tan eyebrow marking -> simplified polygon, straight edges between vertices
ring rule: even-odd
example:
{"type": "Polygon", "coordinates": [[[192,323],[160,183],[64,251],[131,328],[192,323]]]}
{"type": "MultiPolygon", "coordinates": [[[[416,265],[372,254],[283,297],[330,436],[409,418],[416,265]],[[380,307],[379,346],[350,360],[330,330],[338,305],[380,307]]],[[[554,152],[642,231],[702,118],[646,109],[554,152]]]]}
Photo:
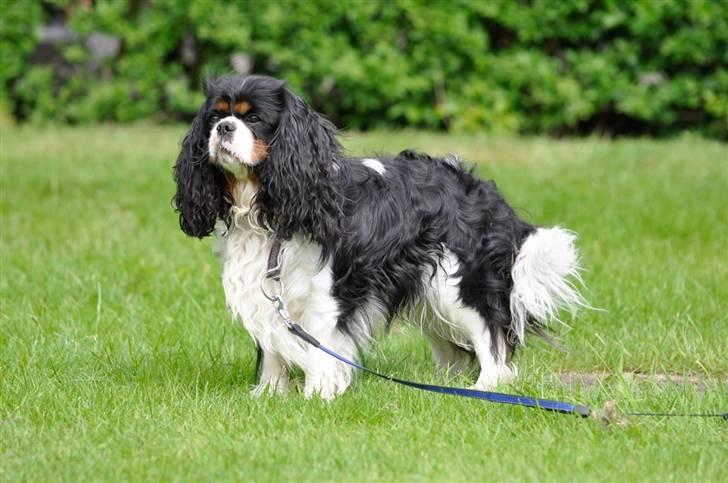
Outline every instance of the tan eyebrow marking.
{"type": "Polygon", "coordinates": [[[229,111],[230,109],[230,105],[227,101],[221,100],[222,101],[218,101],[215,105],[216,109],[220,111],[229,111]]]}
{"type": "Polygon", "coordinates": [[[249,102],[245,101],[239,101],[234,104],[234,112],[238,114],[244,114],[248,112],[252,107],[252,106],[249,102]]]}

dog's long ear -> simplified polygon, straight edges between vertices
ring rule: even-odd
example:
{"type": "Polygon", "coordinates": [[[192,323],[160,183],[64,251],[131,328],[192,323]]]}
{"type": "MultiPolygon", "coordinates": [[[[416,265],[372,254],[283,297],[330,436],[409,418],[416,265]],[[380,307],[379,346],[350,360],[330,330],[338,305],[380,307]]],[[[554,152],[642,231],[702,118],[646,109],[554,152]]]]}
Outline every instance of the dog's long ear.
{"type": "Polygon", "coordinates": [[[272,228],[280,238],[287,239],[296,234],[328,246],[340,237],[341,231],[343,197],[335,181],[337,161],[341,154],[341,148],[336,138],[336,130],[333,124],[314,111],[301,99],[292,93],[286,86],[282,85],[279,92],[283,109],[277,130],[270,145],[268,158],[254,169],[260,180],[260,188],[255,200],[261,222],[272,228]]]}
{"type": "Polygon", "coordinates": [[[212,233],[218,217],[225,219],[229,208],[229,202],[225,194],[226,183],[224,174],[208,161],[208,136],[205,116],[206,108],[204,105],[195,118],[190,129],[183,140],[181,150],[174,167],[174,176],[177,186],[177,190],[174,199],[175,208],[179,215],[180,227],[187,235],[202,238],[212,233]]]}

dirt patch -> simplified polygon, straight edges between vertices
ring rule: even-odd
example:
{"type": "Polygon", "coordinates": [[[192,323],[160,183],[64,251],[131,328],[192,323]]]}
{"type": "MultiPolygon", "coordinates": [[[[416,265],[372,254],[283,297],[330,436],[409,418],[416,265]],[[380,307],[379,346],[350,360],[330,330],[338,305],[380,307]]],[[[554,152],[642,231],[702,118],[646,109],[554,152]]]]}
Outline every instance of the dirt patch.
{"type": "Polygon", "coordinates": [[[574,386],[593,387],[609,380],[613,380],[621,377],[628,381],[657,384],[663,386],[672,385],[692,385],[699,391],[705,391],[708,387],[716,385],[721,383],[728,384],[728,377],[724,376],[714,377],[708,377],[691,375],[658,373],[656,374],[646,374],[634,372],[629,372],[618,374],[603,372],[588,372],[584,373],[566,372],[552,376],[553,380],[558,381],[565,385],[574,386]]]}

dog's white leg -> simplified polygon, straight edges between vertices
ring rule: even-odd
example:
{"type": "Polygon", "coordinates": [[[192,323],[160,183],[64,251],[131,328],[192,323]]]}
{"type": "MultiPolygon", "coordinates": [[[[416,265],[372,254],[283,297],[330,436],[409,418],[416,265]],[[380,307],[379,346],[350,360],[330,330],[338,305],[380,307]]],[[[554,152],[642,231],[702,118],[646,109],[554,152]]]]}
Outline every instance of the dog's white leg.
{"type": "MultiPolygon", "coordinates": [[[[455,346],[468,347],[474,351],[480,367],[480,375],[472,388],[482,390],[491,389],[500,383],[512,380],[517,373],[515,367],[509,366],[506,361],[507,350],[504,337],[500,336],[497,341],[493,341],[487,323],[476,310],[463,304],[460,298],[459,287],[460,279],[454,275],[458,272],[458,262],[455,255],[448,252],[440,264],[440,268],[432,281],[429,303],[433,313],[431,318],[432,330],[443,338],[451,340],[455,346]],[[491,350],[497,342],[497,356],[491,350]]],[[[433,344],[433,353],[437,362],[440,357],[446,362],[452,356],[440,346],[433,344]]]]}
{"type": "Polygon", "coordinates": [[[281,358],[273,353],[264,351],[261,355],[262,357],[259,383],[252,389],[251,394],[255,396],[259,396],[266,393],[273,394],[284,394],[288,392],[290,385],[288,369],[281,358]]]}
{"type": "MultiPolygon", "coordinates": [[[[353,368],[318,349],[310,347],[306,362],[302,366],[305,376],[304,394],[306,398],[311,398],[317,395],[322,399],[328,401],[343,393],[351,383],[353,374],[353,368]]],[[[326,335],[318,334],[317,339],[326,347],[349,359],[355,359],[356,348],[352,340],[344,334],[340,333],[336,328],[326,335]]]]}
{"type": "MultiPolygon", "coordinates": [[[[472,347],[480,367],[480,373],[476,383],[472,387],[473,389],[488,390],[500,383],[509,382],[518,374],[515,367],[507,364],[506,359],[507,350],[504,337],[501,336],[494,342],[485,320],[475,310],[464,306],[457,300],[450,300],[451,304],[443,305],[445,301],[441,301],[442,315],[448,317],[449,323],[454,330],[462,335],[456,338],[467,341],[467,345],[472,347]],[[494,356],[493,347],[497,343],[497,350],[494,356]]],[[[451,355],[437,348],[440,357],[448,357],[451,355]]],[[[433,343],[433,354],[436,354],[435,347],[433,343]]],[[[458,348],[463,354],[468,353],[458,348]]]]}
{"type": "MultiPolygon", "coordinates": [[[[480,373],[476,383],[470,388],[481,390],[488,390],[492,389],[500,383],[506,383],[512,381],[517,375],[517,367],[507,364],[506,359],[507,350],[504,337],[502,334],[494,342],[489,330],[485,329],[478,333],[477,331],[472,334],[473,346],[480,365],[480,373]],[[498,345],[496,354],[493,354],[494,344],[498,345]]],[[[481,327],[485,328],[485,323],[481,320],[481,327]]]]}
{"type": "MultiPolygon", "coordinates": [[[[357,350],[353,339],[338,329],[339,305],[332,295],[333,278],[330,264],[320,268],[321,249],[318,245],[307,243],[298,245],[292,244],[283,252],[283,284],[290,314],[306,331],[327,347],[348,358],[353,358],[357,350]]],[[[304,395],[308,398],[318,395],[325,400],[330,400],[345,391],[352,379],[352,369],[320,350],[301,341],[291,334],[287,334],[289,340],[296,342],[281,352],[294,365],[301,368],[305,374],[304,395]]]]}

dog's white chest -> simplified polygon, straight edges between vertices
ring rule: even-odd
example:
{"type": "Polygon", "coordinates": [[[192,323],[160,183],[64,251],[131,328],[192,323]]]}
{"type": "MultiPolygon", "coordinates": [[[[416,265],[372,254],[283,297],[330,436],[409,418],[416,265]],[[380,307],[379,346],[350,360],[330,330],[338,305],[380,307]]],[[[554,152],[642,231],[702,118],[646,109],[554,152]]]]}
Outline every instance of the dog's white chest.
{"type": "MultiPolygon", "coordinates": [[[[222,280],[227,304],[235,319],[240,320],[251,335],[264,350],[284,355],[284,358],[306,349],[298,339],[287,331],[271,303],[261,292],[261,282],[268,268],[268,259],[272,242],[265,234],[249,229],[233,228],[228,235],[219,240],[219,253],[223,262],[222,280]]],[[[285,290],[284,296],[289,313],[303,325],[316,332],[319,324],[335,325],[338,309],[330,294],[332,281],[330,267],[319,268],[320,248],[314,244],[295,241],[284,242],[281,255],[282,269],[281,279],[285,290]]]]}
{"type": "Polygon", "coordinates": [[[277,337],[280,328],[276,313],[271,304],[262,294],[260,287],[261,281],[267,270],[267,259],[272,243],[270,239],[264,235],[251,230],[232,229],[225,237],[218,240],[220,254],[223,264],[222,279],[227,305],[234,318],[241,321],[253,338],[261,345],[267,341],[277,337]]]}

